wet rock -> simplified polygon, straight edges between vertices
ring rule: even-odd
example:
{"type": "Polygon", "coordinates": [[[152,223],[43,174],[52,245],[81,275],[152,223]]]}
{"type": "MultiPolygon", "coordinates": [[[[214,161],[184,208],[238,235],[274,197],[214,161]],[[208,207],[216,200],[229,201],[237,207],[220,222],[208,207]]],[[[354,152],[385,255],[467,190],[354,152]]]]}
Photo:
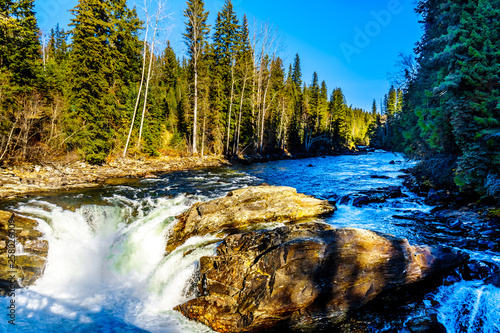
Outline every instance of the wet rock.
{"type": "Polygon", "coordinates": [[[261,223],[284,222],[290,222],[309,217],[331,213],[337,208],[325,200],[320,200],[304,194],[298,194],[294,188],[288,187],[264,186],[254,186],[233,191],[223,198],[217,199],[202,203],[197,203],[184,213],[178,216],[178,221],[169,233],[166,250],[168,254],[192,236],[202,236],[208,234],[219,234],[223,236],[230,233],[247,231],[261,223]]]}
{"type": "Polygon", "coordinates": [[[437,320],[437,316],[422,316],[424,317],[415,318],[409,321],[406,325],[406,327],[410,333],[446,333],[447,331],[444,325],[437,320]]]}
{"type": "Polygon", "coordinates": [[[370,203],[381,203],[385,202],[385,198],[382,196],[371,196],[365,195],[363,196],[362,196],[354,198],[353,202],[353,206],[358,207],[360,207],[370,203]]]}
{"type": "Polygon", "coordinates": [[[426,202],[428,205],[447,204],[451,203],[453,200],[453,195],[447,190],[436,190],[431,188],[428,193],[427,197],[426,202]]]}
{"type": "Polygon", "coordinates": [[[390,199],[398,198],[407,196],[402,192],[401,187],[395,186],[390,186],[388,187],[384,187],[373,190],[361,191],[356,194],[352,195],[353,199],[353,206],[360,207],[372,203],[383,203],[390,199]]]}
{"type": "Polygon", "coordinates": [[[306,223],[282,227],[272,230],[252,232],[228,236],[218,247],[216,257],[201,257],[198,287],[200,296],[174,308],[187,317],[200,322],[219,332],[256,332],[278,326],[300,332],[315,332],[333,327],[346,319],[349,312],[359,308],[384,293],[400,294],[403,288],[411,288],[412,284],[435,278],[459,265],[464,260],[463,256],[447,248],[411,246],[407,240],[371,231],[351,228],[335,229],[327,225],[318,223],[306,223]]]}
{"type": "Polygon", "coordinates": [[[449,228],[454,229],[458,229],[462,226],[462,222],[461,221],[457,219],[458,220],[453,220],[448,223],[449,228]]]}
{"type": "Polygon", "coordinates": [[[11,289],[11,285],[16,288],[28,286],[34,283],[43,273],[45,268],[49,245],[47,241],[43,239],[43,234],[37,229],[38,223],[34,220],[10,213],[11,212],[0,211],[0,294],[4,294],[6,290],[11,289]]]}
{"type": "Polygon", "coordinates": [[[389,176],[381,175],[371,175],[370,178],[375,179],[390,179],[390,177],[389,176]]]}
{"type": "Polygon", "coordinates": [[[461,275],[464,280],[483,280],[492,277],[496,276],[500,276],[500,267],[492,263],[482,261],[474,260],[470,260],[470,262],[463,266],[460,271],[461,275]]]}

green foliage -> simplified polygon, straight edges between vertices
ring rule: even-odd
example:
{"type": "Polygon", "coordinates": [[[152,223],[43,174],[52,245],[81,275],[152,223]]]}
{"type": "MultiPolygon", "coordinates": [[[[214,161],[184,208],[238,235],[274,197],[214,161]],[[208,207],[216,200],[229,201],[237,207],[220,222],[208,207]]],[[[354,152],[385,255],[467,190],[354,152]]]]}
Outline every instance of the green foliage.
{"type": "MultiPolygon", "coordinates": [[[[445,163],[441,169],[449,168],[455,170],[442,173],[453,176],[454,182],[463,190],[472,190],[494,197],[499,197],[498,185],[500,145],[499,129],[500,125],[500,55],[497,51],[500,47],[500,24],[497,19],[500,15],[500,0],[478,0],[466,2],[460,2],[449,0],[423,0],[418,3],[417,11],[422,15],[425,29],[422,39],[417,46],[418,58],[418,71],[415,77],[409,76],[403,98],[397,97],[397,105],[402,99],[401,115],[392,120],[388,117],[386,129],[392,127],[394,131],[388,133],[385,143],[398,150],[403,150],[415,157],[426,159],[442,156],[456,160],[456,164],[445,163]]],[[[392,102],[388,100],[388,111],[390,115],[392,102]]]]}
{"type": "Polygon", "coordinates": [[[78,149],[85,157],[88,162],[99,164],[103,162],[112,147],[111,142],[122,123],[128,87],[134,82],[138,74],[140,59],[140,45],[138,37],[140,23],[135,11],[127,8],[125,0],[115,0],[107,3],[97,0],[80,0],[76,8],[72,12],[76,15],[71,24],[73,40],[72,49],[70,56],[70,70],[72,74],[69,81],[71,89],[70,103],[71,107],[66,121],[75,134],[69,144],[78,149]]]}
{"type": "MultiPolygon", "coordinates": [[[[33,9],[33,0],[5,0],[0,2],[0,154],[2,161],[61,157],[66,153],[78,152],[81,158],[92,164],[100,164],[123,148],[131,128],[131,138],[137,142],[140,116],[131,124],[137,97],[140,91],[142,61],[152,59],[151,75],[146,102],[141,98],[138,106],[146,110],[140,145],[130,153],[151,156],[185,153],[237,155],[281,151],[296,152],[350,148],[356,144],[367,144],[369,127],[376,117],[359,109],[348,107],[340,88],[335,90],[330,101],[326,82],[315,72],[309,84],[303,82],[299,53],[288,67],[275,52],[275,32],[267,26],[257,28],[253,40],[246,15],[239,21],[230,0],[226,0],[218,15],[211,37],[203,0],[188,0],[185,11],[186,29],[184,36],[188,50],[188,58],[179,60],[169,42],[164,50],[142,53],[144,43],[138,38],[143,26],[135,9],[128,8],[126,0],[80,0],[72,11],[71,31],[66,32],[57,25],[48,35],[42,35],[38,29],[33,9]]],[[[495,118],[476,116],[477,123],[487,127],[495,118]]],[[[485,131],[483,137],[492,145],[497,144],[494,133],[485,131]]]]}

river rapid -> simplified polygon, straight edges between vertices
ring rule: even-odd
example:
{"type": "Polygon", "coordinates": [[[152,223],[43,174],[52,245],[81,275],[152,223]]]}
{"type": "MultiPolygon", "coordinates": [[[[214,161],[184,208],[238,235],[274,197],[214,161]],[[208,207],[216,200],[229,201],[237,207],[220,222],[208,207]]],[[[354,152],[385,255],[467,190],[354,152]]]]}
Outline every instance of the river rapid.
{"type": "MultiPolygon", "coordinates": [[[[124,180],[96,189],[14,200],[2,203],[0,209],[9,210],[37,219],[50,244],[47,265],[44,275],[30,288],[16,291],[16,326],[10,325],[6,316],[10,298],[0,298],[0,326],[4,332],[213,332],[205,326],[190,321],[171,309],[193,297],[193,279],[200,256],[215,254],[215,245],[210,236],[189,239],[184,245],[165,257],[166,233],[175,222],[175,217],[195,203],[223,196],[231,190],[263,183],[295,187],[299,192],[334,201],[362,191],[381,187],[402,186],[401,169],[413,166],[401,156],[381,151],[360,155],[277,161],[269,163],[170,173],[154,179],[124,180]]],[[[421,198],[403,190],[407,197],[390,199],[383,203],[374,203],[361,207],[354,207],[351,201],[344,199],[333,216],[317,219],[338,227],[358,227],[387,233],[406,238],[413,244],[439,244],[460,247],[457,236],[451,237],[443,230],[427,229],[415,222],[393,218],[419,212],[427,213],[433,208],[424,204],[421,198]]],[[[426,301],[438,310],[438,319],[449,332],[500,332],[500,288],[482,279],[456,279],[427,296],[426,301]]],[[[474,246],[463,249],[474,259],[491,266],[500,267],[500,253],[474,246]]]]}

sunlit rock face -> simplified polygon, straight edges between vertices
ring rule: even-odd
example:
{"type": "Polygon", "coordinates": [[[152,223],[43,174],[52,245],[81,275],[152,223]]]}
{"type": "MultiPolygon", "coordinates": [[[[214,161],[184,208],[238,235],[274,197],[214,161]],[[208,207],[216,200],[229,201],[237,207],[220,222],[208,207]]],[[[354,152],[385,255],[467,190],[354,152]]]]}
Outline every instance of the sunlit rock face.
{"type": "Polygon", "coordinates": [[[371,231],[351,228],[334,229],[328,225],[319,223],[305,223],[268,230],[229,235],[217,248],[217,255],[213,257],[202,257],[200,261],[200,276],[198,287],[200,296],[175,308],[187,317],[203,323],[220,332],[242,332],[266,330],[277,326],[295,331],[313,332],[333,326],[345,320],[349,311],[359,308],[383,293],[395,291],[423,280],[434,278],[460,264],[465,258],[461,255],[445,248],[411,246],[407,240],[371,231]]]}
{"type": "Polygon", "coordinates": [[[222,237],[230,233],[246,231],[257,228],[259,223],[290,222],[305,218],[316,216],[333,212],[336,208],[327,201],[314,198],[297,192],[294,188],[275,186],[254,186],[232,191],[226,197],[202,203],[197,203],[184,213],[178,217],[178,221],[169,234],[166,251],[168,254],[192,236],[203,236],[207,234],[218,234],[222,237]]]}
{"type": "Polygon", "coordinates": [[[43,234],[37,229],[38,223],[34,220],[16,215],[9,212],[0,211],[0,294],[5,294],[6,290],[11,290],[13,286],[17,288],[31,285],[42,275],[45,268],[49,245],[47,241],[43,239],[43,234]]]}

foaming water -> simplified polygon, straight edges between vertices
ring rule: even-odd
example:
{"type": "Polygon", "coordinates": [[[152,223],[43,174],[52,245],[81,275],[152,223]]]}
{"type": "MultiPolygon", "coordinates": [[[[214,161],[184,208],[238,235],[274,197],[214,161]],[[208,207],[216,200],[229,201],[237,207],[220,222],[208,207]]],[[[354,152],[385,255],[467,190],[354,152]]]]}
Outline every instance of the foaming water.
{"type": "MultiPolygon", "coordinates": [[[[38,219],[50,245],[48,261],[44,275],[33,287],[19,292],[16,298],[18,309],[16,326],[23,331],[53,332],[58,331],[140,331],[141,320],[136,319],[143,314],[145,308],[156,309],[147,303],[152,288],[149,281],[151,275],[157,275],[156,269],[164,259],[164,251],[166,244],[165,235],[177,215],[189,207],[193,200],[183,196],[170,199],[157,199],[141,205],[148,208],[146,213],[142,210],[136,212],[136,218],[132,215],[134,208],[122,205],[105,206],[99,205],[84,205],[73,211],[65,210],[55,205],[41,201],[33,201],[28,205],[21,206],[18,211],[38,219]]],[[[183,265],[190,268],[189,273],[194,272],[195,262],[192,257],[181,260],[183,265]]],[[[184,300],[182,292],[170,299],[173,305],[184,300]]],[[[161,313],[158,308],[157,315],[161,313]]]]}
{"type": "Polygon", "coordinates": [[[440,315],[440,320],[445,326],[449,333],[459,333],[463,332],[472,333],[496,333],[500,332],[500,309],[499,305],[500,295],[500,288],[490,284],[486,284],[481,281],[463,281],[452,286],[445,287],[441,287],[434,299],[440,303],[439,311],[440,315]]]}
{"type": "MultiPolygon", "coordinates": [[[[332,201],[362,191],[381,187],[402,185],[401,169],[413,166],[400,155],[381,152],[371,154],[282,161],[246,166],[170,173],[155,179],[133,180],[129,183],[70,193],[58,193],[51,196],[20,200],[2,204],[1,209],[9,209],[38,220],[40,229],[49,241],[48,263],[44,274],[30,289],[16,290],[16,327],[8,326],[6,320],[0,322],[3,332],[212,332],[209,328],[186,319],[172,308],[196,296],[195,280],[200,257],[214,254],[217,243],[212,236],[192,238],[165,257],[166,237],[177,216],[197,202],[224,196],[228,191],[264,182],[274,185],[293,186],[300,192],[332,201]]],[[[481,281],[461,281],[449,286],[443,286],[432,296],[439,304],[439,319],[450,332],[499,332],[500,295],[497,286],[481,281]]],[[[447,244],[443,238],[432,239],[422,233],[421,226],[410,221],[397,219],[395,215],[406,215],[416,211],[427,212],[432,209],[411,193],[405,192],[407,197],[388,200],[384,203],[373,203],[360,208],[349,204],[338,204],[338,210],[332,216],[317,219],[337,227],[357,227],[388,233],[409,239],[411,243],[428,244],[447,244]]],[[[469,249],[467,253],[475,260],[500,263],[499,253],[469,249]]],[[[0,307],[6,308],[10,298],[0,298],[0,307]]]]}
{"type": "MultiPolygon", "coordinates": [[[[224,195],[229,190],[255,184],[259,179],[233,170],[222,170],[179,172],[152,180],[132,181],[128,184],[112,186],[72,193],[62,193],[47,197],[15,201],[5,208],[36,219],[49,244],[48,263],[42,277],[32,286],[27,289],[16,291],[16,326],[8,325],[6,321],[0,323],[3,331],[18,332],[211,332],[207,327],[191,322],[173,310],[176,305],[183,303],[195,296],[192,280],[201,256],[214,254],[216,245],[212,237],[192,238],[169,255],[165,256],[168,230],[175,222],[178,215],[197,202],[224,195]]],[[[6,308],[10,298],[0,298],[0,307],[6,308]]]]}

